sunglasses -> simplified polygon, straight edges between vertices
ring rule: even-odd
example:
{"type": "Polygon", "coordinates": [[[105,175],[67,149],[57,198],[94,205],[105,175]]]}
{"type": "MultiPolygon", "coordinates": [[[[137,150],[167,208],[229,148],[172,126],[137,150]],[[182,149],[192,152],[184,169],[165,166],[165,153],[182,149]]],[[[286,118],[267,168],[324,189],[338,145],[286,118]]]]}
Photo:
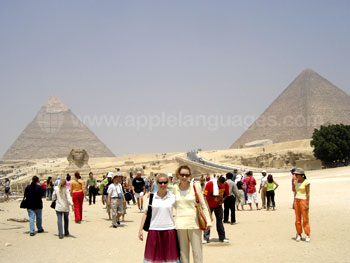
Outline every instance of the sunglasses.
{"type": "Polygon", "coordinates": [[[180,174],[181,177],[190,177],[190,174],[180,174]]]}
{"type": "Polygon", "coordinates": [[[164,182],[159,182],[157,183],[163,185],[164,184],[168,184],[168,181],[164,182]]]}

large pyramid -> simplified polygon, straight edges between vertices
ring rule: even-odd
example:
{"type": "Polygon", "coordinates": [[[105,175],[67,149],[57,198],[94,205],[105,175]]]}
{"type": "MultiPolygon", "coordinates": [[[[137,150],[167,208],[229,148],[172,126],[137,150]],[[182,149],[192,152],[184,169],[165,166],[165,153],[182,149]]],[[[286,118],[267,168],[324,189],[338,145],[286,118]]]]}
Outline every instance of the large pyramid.
{"type": "Polygon", "coordinates": [[[82,148],[86,150],[90,157],[113,157],[114,155],[70,110],[62,101],[53,95],[40,110],[34,119],[24,130],[4,155],[2,159],[9,160],[32,159],[67,157],[72,148],[82,148]]]}
{"type": "Polygon", "coordinates": [[[307,69],[302,72],[246,131],[230,148],[238,148],[243,147],[247,143],[260,140],[272,140],[273,143],[303,139],[310,139],[315,128],[319,128],[321,125],[336,124],[350,124],[350,96],[310,69],[307,69]]]}

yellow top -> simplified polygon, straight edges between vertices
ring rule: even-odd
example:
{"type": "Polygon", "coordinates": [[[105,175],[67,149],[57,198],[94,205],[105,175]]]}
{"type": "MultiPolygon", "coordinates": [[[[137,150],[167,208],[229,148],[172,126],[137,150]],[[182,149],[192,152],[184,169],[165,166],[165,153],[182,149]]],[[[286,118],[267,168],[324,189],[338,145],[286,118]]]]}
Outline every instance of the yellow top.
{"type": "MultiPolygon", "coordinates": [[[[175,196],[176,217],[175,218],[175,229],[199,229],[198,219],[197,218],[196,209],[195,205],[196,205],[195,193],[193,187],[193,183],[190,183],[190,186],[185,195],[182,195],[178,184],[174,184],[173,192],[175,196]]],[[[208,207],[204,198],[200,185],[197,183],[195,183],[196,189],[201,207],[203,208],[204,215],[206,219],[208,226],[212,226],[212,224],[209,213],[208,207]]]]}
{"type": "Polygon", "coordinates": [[[84,183],[80,178],[79,180],[73,179],[72,181],[71,179],[70,191],[71,193],[76,192],[83,192],[84,190],[84,183]]]}
{"type": "Polygon", "coordinates": [[[296,192],[295,199],[301,199],[305,200],[307,199],[306,190],[306,186],[309,185],[309,182],[306,178],[303,182],[304,183],[298,183],[298,181],[296,180],[294,181],[295,187],[296,192]]]}

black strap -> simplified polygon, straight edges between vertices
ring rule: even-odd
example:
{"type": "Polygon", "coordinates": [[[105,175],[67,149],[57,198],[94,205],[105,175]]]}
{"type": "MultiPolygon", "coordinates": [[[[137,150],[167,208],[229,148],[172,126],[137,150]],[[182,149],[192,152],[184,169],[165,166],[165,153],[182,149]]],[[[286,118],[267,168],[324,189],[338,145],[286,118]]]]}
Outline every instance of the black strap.
{"type": "Polygon", "coordinates": [[[152,205],[153,197],[154,194],[152,192],[150,195],[149,205],[152,205]]]}

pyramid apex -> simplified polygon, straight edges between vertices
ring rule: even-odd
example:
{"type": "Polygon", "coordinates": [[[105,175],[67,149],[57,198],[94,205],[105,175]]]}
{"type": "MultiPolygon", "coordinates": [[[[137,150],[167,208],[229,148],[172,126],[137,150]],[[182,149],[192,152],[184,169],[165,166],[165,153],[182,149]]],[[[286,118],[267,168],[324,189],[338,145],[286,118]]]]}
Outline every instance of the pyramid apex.
{"type": "Polygon", "coordinates": [[[51,113],[55,113],[68,111],[70,109],[55,95],[54,95],[49,98],[49,100],[45,103],[44,107],[46,111],[46,112],[51,113]]]}

